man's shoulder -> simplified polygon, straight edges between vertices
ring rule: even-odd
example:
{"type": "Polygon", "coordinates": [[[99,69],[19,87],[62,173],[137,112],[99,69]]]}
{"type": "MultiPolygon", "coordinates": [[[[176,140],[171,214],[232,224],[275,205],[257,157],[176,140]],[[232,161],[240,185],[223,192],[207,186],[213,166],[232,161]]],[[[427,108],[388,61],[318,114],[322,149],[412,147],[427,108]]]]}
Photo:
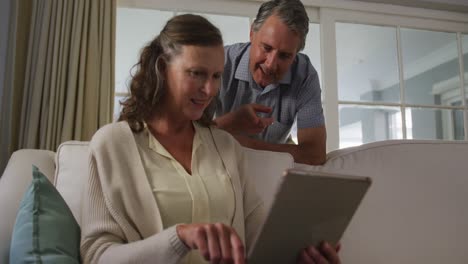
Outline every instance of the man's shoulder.
{"type": "Polygon", "coordinates": [[[303,53],[297,53],[295,61],[293,66],[292,66],[295,72],[293,73],[298,74],[303,77],[301,78],[305,78],[308,76],[312,76],[317,75],[317,72],[310,59],[309,56],[303,53]]]}
{"type": "Polygon", "coordinates": [[[248,46],[250,46],[250,42],[245,42],[247,43],[237,43],[229,45],[226,45],[224,48],[226,57],[232,59],[236,58],[242,55],[248,46]]]}
{"type": "Polygon", "coordinates": [[[303,53],[297,53],[297,58],[295,62],[300,68],[311,68],[315,70],[314,66],[313,66],[311,61],[308,55],[303,53]]]}
{"type": "Polygon", "coordinates": [[[247,51],[250,46],[250,42],[245,43],[238,43],[226,46],[225,47],[225,60],[223,77],[223,88],[230,87],[233,79],[235,79],[235,75],[240,63],[245,57],[247,51]]]}

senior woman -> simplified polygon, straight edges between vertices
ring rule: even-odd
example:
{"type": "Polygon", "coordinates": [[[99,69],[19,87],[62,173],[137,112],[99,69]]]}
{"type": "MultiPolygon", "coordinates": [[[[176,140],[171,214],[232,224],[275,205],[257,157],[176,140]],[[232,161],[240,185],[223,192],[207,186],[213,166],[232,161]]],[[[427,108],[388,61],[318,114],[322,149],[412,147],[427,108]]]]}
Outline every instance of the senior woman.
{"type": "MultiPolygon", "coordinates": [[[[243,149],[229,134],[214,127],[212,121],[216,96],[219,88],[224,65],[224,54],[222,38],[218,29],[201,16],[187,14],[173,17],[167,23],[159,35],[143,49],[130,85],[131,95],[123,102],[119,122],[105,126],[96,133],[90,143],[89,178],[83,197],[81,255],[85,263],[245,263],[245,253],[256,233],[264,213],[261,202],[249,180],[239,173],[243,160],[243,149]]],[[[313,246],[303,250],[298,249],[299,261],[304,263],[339,262],[336,251],[330,247],[322,248],[322,255],[313,246]]]]}

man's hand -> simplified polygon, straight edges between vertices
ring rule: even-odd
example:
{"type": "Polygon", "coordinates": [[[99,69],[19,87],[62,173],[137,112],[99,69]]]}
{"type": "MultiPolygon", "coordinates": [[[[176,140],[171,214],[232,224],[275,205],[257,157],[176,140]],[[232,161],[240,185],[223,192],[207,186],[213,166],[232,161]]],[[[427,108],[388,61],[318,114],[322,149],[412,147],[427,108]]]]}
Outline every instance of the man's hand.
{"type": "Polygon", "coordinates": [[[233,228],[221,223],[216,223],[214,224],[186,224],[188,225],[181,224],[176,227],[177,233],[180,239],[191,249],[198,249],[203,258],[211,263],[224,263],[245,264],[245,258],[244,247],[241,239],[233,228]]]}
{"type": "Polygon", "coordinates": [[[261,133],[265,128],[273,123],[274,119],[270,117],[259,117],[256,113],[271,113],[272,109],[269,107],[257,104],[247,104],[242,106],[238,109],[234,111],[219,117],[214,120],[218,127],[231,133],[232,134],[239,134],[248,135],[261,133]]]}

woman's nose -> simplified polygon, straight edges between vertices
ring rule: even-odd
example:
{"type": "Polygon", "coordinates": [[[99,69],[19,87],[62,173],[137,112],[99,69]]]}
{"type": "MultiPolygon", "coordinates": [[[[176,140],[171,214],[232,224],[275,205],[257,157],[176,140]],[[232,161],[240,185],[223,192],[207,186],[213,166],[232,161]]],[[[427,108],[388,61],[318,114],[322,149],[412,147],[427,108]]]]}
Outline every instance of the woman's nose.
{"type": "Polygon", "coordinates": [[[220,81],[211,79],[206,82],[203,89],[206,94],[211,97],[216,95],[218,91],[219,83],[219,82],[220,81]]]}

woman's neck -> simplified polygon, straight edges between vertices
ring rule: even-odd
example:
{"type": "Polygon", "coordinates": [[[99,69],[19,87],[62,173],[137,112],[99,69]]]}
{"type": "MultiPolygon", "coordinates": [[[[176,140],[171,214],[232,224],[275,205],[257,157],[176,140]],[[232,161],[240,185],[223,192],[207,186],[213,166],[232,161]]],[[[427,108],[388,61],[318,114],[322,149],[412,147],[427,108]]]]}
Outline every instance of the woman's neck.
{"type": "Polygon", "coordinates": [[[191,175],[192,171],[191,166],[193,141],[195,133],[195,129],[191,120],[179,121],[173,118],[160,118],[153,118],[151,121],[147,122],[148,128],[150,132],[169,153],[183,166],[187,173],[191,175]]]}
{"type": "Polygon", "coordinates": [[[183,135],[189,133],[193,133],[194,129],[192,121],[184,119],[185,120],[178,119],[174,117],[167,115],[160,115],[156,116],[149,121],[147,123],[152,133],[155,133],[159,135],[173,135],[171,136],[179,135],[183,135]]]}

